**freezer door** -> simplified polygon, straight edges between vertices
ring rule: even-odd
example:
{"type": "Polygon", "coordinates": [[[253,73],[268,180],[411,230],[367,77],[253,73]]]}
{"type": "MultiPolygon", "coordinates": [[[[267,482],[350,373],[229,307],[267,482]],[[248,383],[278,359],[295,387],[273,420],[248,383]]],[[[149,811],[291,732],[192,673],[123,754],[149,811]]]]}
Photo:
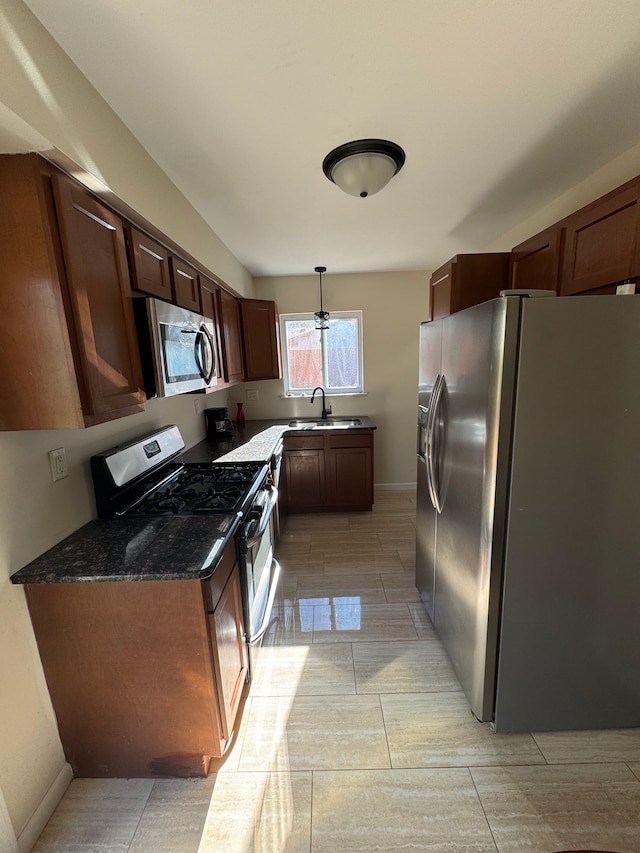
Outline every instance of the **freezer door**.
{"type": "Polygon", "coordinates": [[[432,392],[440,370],[442,331],[442,322],[437,321],[420,324],[419,396],[417,418],[417,498],[416,521],[416,584],[427,613],[433,621],[434,615],[434,588],[436,512],[431,499],[427,474],[426,455],[427,423],[432,392]]]}
{"type": "Polygon", "coordinates": [[[435,465],[438,494],[442,510],[437,519],[435,578],[435,628],[446,649],[475,716],[482,721],[492,720],[495,682],[504,516],[508,478],[508,457],[515,357],[518,329],[519,299],[497,299],[443,319],[442,359],[443,389],[435,419],[436,443],[440,448],[435,465]]]}

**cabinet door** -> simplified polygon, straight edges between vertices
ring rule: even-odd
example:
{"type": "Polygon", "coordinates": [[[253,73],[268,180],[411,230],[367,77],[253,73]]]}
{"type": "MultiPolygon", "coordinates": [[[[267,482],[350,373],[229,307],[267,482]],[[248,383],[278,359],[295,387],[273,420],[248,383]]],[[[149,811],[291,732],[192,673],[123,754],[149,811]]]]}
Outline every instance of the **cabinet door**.
{"type": "Polygon", "coordinates": [[[240,303],[242,322],[245,368],[245,380],[263,380],[280,378],[278,350],[276,307],[274,301],[251,299],[243,299],[240,303]]]}
{"type": "Polygon", "coordinates": [[[435,320],[449,315],[451,312],[453,289],[453,278],[456,266],[452,263],[448,263],[433,274],[430,281],[430,319],[435,320]]]}
{"type": "Polygon", "coordinates": [[[81,391],[85,424],[90,425],[142,410],[142,403],[145,399],[133,310],[123,224],[119,217],[106,208],[84,190],[62,176],[53,175],[53,186],[72,311],[75,328],[81,391]]]}
{"type": "Polygon", "coordinates": [[[198,273],[193,267],[178,258],[171,256],[169,259],[169,265],[173,290],[173,301],[179,306],[197,313],[201,313],[200,292],[198,281],[198,273]]]}
{"type": "Polygon", "coordinates": [[[566,221],[566,236],[560,285],[560,295],[566,295],[584,292],[640,275],[640,183],[632,182],[608,194],[570,217],[566,221]]]}
{"type": "Polygon", "coordinates": [[[237,564],[231,573],[213,614],[210,617],[213,653],[219,703],[224,737],[228,743],[233,733],[234,724],[247,675],[247,653],[244,634],[241,592],[237,564]]]}
{"type": "Polygon", "coordinates": [[[564,232],[563,228],[554,226],[528,239],[512,250],[510,258],[510,268],[509,283],[511,289],[544,289],[557,291],[559,279],[561,255],[564,232]]]}
{"type": "Polygon", "coordinates": [[[68,326],[67,309],[61,286],[64,276],[64,266],[58,250],[58,234],[50,182],[43,181],[40,159],[35,155],[0,155],[0,255],[2,259],[2,281],[0,287],[0,340],[4,344],[0,350],[0,430],[81,428],[84,424],[80,394],[76,380],[74,359],[68,326]]]}
{"type": "Polygon", "coordinates": [[[32,622],[65,753],[77,776],[84,777],[206,776],[210,757],[222,754],[210,641],[200,580],[158,580],[141,582],[34,584],[26,588],[32,622]]]}
{"type": "Polygon", "coordinates": [[[241,322],[239,300],[231,294],[221,288],[217,291],[218,303],[218,314],[221,330],[222,352],[223,369],[225,381],[229,383],[244,380],[244,367],[241,332],[241,322]]]}
{"type": "Polygon", "coordinates": [[[308,449],[306,450],[285,450],[283,458],[283,471],[284,469],[286,509],[299,512],[325,507],[325,490],[324,449],[308,449]]]}
{"type": "Polygon", "coordinates": [[[370,436],[350,435],[338,440],[328,436],[325,461],[327,488],[327,503],[332,507],[359,510],[370,510],[373,503],[373,466],[372,443],[370,436]]]}
{"type": "Polygon", "coordinates": [[[476,254],[457,255],[433,274],[431,278],[431,319],[438,319],[499,296],[500,291],[508,287],[509,253],[480,253],[476,254]]]}
{"type": "Polygon", "coordinates": [[[133,289],[137,290],[168,301],[172,300],[172,293],[168,251],[161,245],[133,226],[129,226],[127,230],[128,245],[133,289]]]}

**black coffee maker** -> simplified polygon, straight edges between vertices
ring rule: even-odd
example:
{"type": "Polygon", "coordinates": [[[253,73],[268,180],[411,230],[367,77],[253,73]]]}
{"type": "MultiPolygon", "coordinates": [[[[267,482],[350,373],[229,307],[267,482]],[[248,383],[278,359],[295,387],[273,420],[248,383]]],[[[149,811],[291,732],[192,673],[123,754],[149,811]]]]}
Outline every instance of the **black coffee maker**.
{"type": "Polygon", "coordinates": [[[218,439],[229,438],[233,433],[233,425],[228,416],[228,410],[225,408],[212,408],[204,410],[208,439],[218,439]]]}

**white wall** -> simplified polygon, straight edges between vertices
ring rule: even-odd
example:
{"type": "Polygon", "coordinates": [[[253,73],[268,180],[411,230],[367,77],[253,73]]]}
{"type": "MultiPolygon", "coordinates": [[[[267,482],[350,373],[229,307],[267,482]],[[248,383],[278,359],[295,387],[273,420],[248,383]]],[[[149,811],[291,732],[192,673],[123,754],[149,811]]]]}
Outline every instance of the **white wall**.
{"type": "MultiPolygon", "coordinates": [[[[329,397],[335,415],[369,415],[377,425],[375,436],[375,484],[415,483],[415,415],[417,400],[417,378],[419,322],[428,318],[429,274],[423,271],[404,272],[332,275],[328,272],[323,278],[324,308],[329,311],[361,309],[363,313],[363,333],[365,396],[329,397]]],[[[280,313],[313,312],[319,308],[319,280],[317,276],[258,278],[254,283],[257,298],[275,299],[280,313]]],[[[320,411],[317,400],[312,410],[308,399],[281,399],[283,384],[282,380],[256,383],[260,398],[258,403],[243,403],[247,418],[311,416],[320,411]]],[[[230,394],[233,400],[245,399],[244,388],[230,394]]]]}
{"type": "MultiPolygon", "coordinates": [[[[251,295],[251,277],[178,190],[23,3],[19,0],[2,0],[0,11],[0,102],[67,157],[98,179],[131,207],[242,295],[251,295]]],[[[161,97],[161,92],[154,92],[150,97],[161,97]]]]}
{"type": "Polygon", "coordinates": [[[640,143],[610,162],[522,222],[514,223],[514,227],[483,248],[483,252],[501,251],[510,250],[525,240],[605,194],[640,174],[640,143]]]}
{"type": "MultiPolygon", "coordinates": [[[[23,587],[9,583],[10,575],[94,517],[95,511],[89,461],[92,454],[169,423],[178,424],[188,446],[202,439],[205,433],[204,416],[195,412],[196,398],[202,408],[204,397],[185,396],[147,402],[145,412],[84,430],[67,430],[0,433],[0,501],[3,508],[0,520],[0,803],[4,799],[12,828],[23,849],[28,850],[40,830],[38,806],[51,790],[51,809],[69,781],[52,708],[44,679],[27,609],[23,587]],[[66,448],[69,477],[53,484],[49,470],[48,451],[60,447],[66,448]],[[35,822],[29,823],[35,812],[35,822]]],[[[0,820],[0,851],[12,849],[8,822],[0,820]]],[[[206,396],[206,406],[227,405],[227,393],[223,391],[206,396]]]]}
{"type": "MultiPolygon", "coordinates": [[[[0,851],[29,850],[68,783],[71,773],[65,761],[29,618],[23,588],[11,584],[8,577],[19,568],[92,518],[94,511],[88,461],[92,453],[166,423],[178,423],[189,446],[204,436],[203,416],[196,417],[193,398],[151,401],[144,413],[86,430],[0,433],[0,703],[0,851]],[[69,478],[53,484],[50,478],[47,451],[62,446],[68,451],[69,478]]],[[[1,0],[0,15],[0,150],[13,151],[56,149],[107,185],[109,189],[241,294],[251,295],[252,279],[60,49],[20,0],[1,0]]],[[[227,405],[226,391],[208,396],[207,405],[227,405]]]]}

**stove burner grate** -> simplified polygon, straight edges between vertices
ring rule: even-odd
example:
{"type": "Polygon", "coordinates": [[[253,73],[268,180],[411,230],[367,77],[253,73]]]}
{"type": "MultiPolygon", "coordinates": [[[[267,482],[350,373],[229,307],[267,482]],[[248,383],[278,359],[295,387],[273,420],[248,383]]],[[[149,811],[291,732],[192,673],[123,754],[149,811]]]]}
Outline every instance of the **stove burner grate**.
{"type": "MultiPolygon", "coordinates": [[[[179,474],[174,480],[148,495],[133,508],[133,513],[139,515],[204,514],[214,512],[233,512],[240,508],[247,495],[247,482],[244,478],[241,483],[221,482],[217,471],[204,470],[199,472],[184,471],[179,474]]],[[[255,474],[250,475],[249,484],[253,481],[255,474]]]]}

